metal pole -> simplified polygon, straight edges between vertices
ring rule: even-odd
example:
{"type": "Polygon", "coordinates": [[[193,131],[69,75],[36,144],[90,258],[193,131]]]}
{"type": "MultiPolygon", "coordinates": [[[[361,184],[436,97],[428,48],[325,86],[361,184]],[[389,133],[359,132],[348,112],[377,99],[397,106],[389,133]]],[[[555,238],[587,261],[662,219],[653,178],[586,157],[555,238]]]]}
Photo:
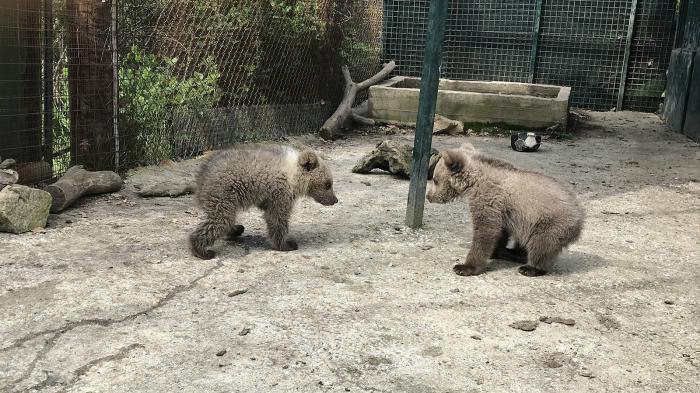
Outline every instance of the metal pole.
{"type": "Polygon", "coordinates": [[[44,79],[43,87],[44,91],[43,100],[43,117],[44,127],[43,131],[44,137],[44,155],[43,159],[51,165],[53,164],[53,69],[53,15],[52,8],[53,4],[52,0],[44,0],[44,45],[43,74],[44,79]]]}
{"type": "Polygon", "coordinates": [[[638,0],[632,0],[631,10],[628,27],[628,28],[623,62],[620,79],[621,77],[616,108],[617,111],[621,111],[626,87],[626,81],[633,34],[637,4],[638,0]]]}
{"type": "Polygon", "coordinates": [[[536,8],[535,19],[533,29],[533,34],[531,50],[529,68],[528,83],[534,83],[536,66],[536,60],[539,37],[542,4],[542,0],[536,0],[536,8]]]}
{"type": "Polygon", "coordinates": [[[429,9],[425,51],[422,72],[416,130],[414,143],[410,185],[407,204],[406,223],[410,228],[418,228],[422,225],[428,169],[432,140],[433,125],[437,100],[440,72],[441,56],[447,12],[448,0],[431,0],[429,9]]]}
{"type": "Polygon", "coordinates": [[[120,166],[120,147],[118,121],[119,78],[118,70],[119,71],[117,43],[117,4],[118,0],[112,0],[111,7],[111,36],[112,56],[113,78],[113,103],[112,107],[113,113],[113,132],[115,151],[114,166],[115,164],[115,171],[118,171],[120,166]]]}

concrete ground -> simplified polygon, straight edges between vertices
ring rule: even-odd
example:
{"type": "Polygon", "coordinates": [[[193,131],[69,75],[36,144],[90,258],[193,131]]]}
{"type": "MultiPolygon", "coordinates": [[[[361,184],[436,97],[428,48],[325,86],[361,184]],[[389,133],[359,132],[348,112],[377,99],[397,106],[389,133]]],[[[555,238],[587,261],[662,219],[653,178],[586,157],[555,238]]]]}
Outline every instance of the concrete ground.
{"type": "MultiPolygon", "coordinates": [[[[339,204],[326,208],[307,200],[298,204],[290,232],[301,248],[291,253],[274,252],[265,245],[263,220],[255,210],[241,217],[247,233],[237,242],[218,242],[219,258],[206,262],[189,255],[185,239],[200,215],[191,197],[140,199],[129,186],[119,194],[88,198],[63,214],[51,216],[46,232],[0,236],[0,392],[389,392],[697,392],[700,375],[700,147],[683,136],[668,132],[654,114],[624,113],[592,113],[573,141],[546,141],[539,152],[530,154],[512,152],[507,138],[469,137],[477,148],[572,183],[589,214],[582,240],[563,253],[552,274],[534,279],[519,275],[514,264],[495,260],[485,275],[460,278],[450,269],[470,248],[471,225],[465,202],[426,206],[425,228],[415,232],[403,226],[408,182],[382,174],[356,175],[349,172],[355,162],[385,137],[411,142],[412,134],[383,135],[376,133],[327,144],[301,137],[326,155],[335,173],[339,204]],[[509,327],[518,320],[536,320],[542,316],[574,319],[575,325],[540,323],[533,332],[509,327]]],[[[463,137],[435,137],[435,147],[458,146],[463,137]]]]}

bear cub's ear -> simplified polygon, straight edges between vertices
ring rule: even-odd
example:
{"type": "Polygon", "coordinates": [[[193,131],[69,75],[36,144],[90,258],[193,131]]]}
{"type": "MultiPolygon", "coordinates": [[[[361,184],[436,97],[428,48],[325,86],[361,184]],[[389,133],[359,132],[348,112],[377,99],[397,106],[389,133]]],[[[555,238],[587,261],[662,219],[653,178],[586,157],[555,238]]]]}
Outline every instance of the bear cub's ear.
{"type": "Polygon", "coordinates": [[[299,165],[306,171],[310,171],[318,167],[319,163],[318,157],[315,152],[310,150],[306,150],[301,153],[299,157],[299,165]]]}
{"type": "Polygon", "coordinates": [[[459,172],[463,170],[466,165],[467,161],[467,156],[465,152],[461,150],[455,150],[452,149],[441,152],[441,156],[446,166],[450,171],[455,172],[459,172]]]}

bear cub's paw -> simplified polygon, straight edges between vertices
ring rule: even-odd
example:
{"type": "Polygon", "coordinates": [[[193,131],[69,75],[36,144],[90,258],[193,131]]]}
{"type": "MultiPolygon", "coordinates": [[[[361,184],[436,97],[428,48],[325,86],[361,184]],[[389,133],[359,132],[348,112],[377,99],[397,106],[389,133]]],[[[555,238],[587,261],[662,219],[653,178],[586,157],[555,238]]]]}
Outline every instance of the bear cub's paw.
{"type": "Polygon", "coordinates": [[[193,254],[197,257],[204,260],[208,260],[213,259],[216,255],[215,251],[209,250],[205,250],[201,251],[193,249],[193,254]]]}
{"type": "Polygon", "coordinates": [[[298,249],[298,245],[295,241],[289,240],[288,240],[277,250],[286,252],[289,251],[293,251],[298,249]]]}
{"type": "Polygon", "coordinates": [[[458,264],[453,267],[453,271],[458,275],[463,276],[469,276],[478,275],[486,271],[486,266],[477,266],[461,264],[458,264]]]}
{"type": "Polygon", "coordinates": [[[537,268],[530,265],[523,265],[525,266],[520,266],[518,269],[519,273],[525,276],[531,277],[535,277],[544,275],[548,272],[547,271],[540,269],[537,268]]]}

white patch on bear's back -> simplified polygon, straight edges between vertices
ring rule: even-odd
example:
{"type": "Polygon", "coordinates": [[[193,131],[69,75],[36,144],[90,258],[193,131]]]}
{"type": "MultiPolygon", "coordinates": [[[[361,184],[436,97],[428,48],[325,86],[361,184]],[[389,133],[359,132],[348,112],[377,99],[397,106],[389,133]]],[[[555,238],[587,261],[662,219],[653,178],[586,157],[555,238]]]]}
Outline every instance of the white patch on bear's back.
{"type": "Polygon", "coordinates": [[[285,173],[290,181],[295,180],[299,170],[299,152],[295,149],[290,147],[286,147],[284,156],[282,160],[282,166],[281,170],[285,173]]]}

